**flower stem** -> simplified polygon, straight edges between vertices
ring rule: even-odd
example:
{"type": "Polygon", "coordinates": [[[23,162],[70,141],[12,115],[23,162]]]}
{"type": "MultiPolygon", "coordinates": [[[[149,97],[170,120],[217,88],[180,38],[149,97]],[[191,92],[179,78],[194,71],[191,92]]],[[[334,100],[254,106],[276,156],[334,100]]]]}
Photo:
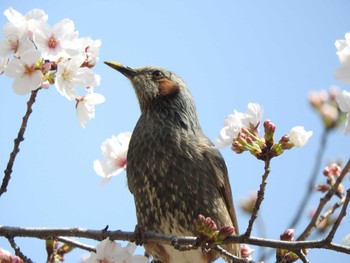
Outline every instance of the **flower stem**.
{"type": "Polygon", "coordinates": [[[250,218],[248,226],[244,236],[249,237],[251,234],[254,222],[256,220],[258,212],[260,208],[260,206],[264,198],[265,190],[265,188],[267,184],[267,178],[270,172],[270,160],[269,157],[266,161],[265,159],[265,172],[262,177],[262,181],[260,185],[260,188],[257,194],[257,198],[253,211],[251,218],[250,218]]]}

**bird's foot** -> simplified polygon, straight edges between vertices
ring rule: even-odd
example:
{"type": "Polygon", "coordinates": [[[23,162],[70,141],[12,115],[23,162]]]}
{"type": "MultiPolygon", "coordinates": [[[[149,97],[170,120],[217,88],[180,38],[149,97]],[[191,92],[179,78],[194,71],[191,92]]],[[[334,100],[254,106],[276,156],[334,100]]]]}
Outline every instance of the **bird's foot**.
{"type": "Polygon", "coordinates": [[[143,245],[145,238],[145,229],[143,225],[137,224],[135,227],[134,234],[134,238],[136,246],[137,245],[141,245],[139,246],[143,245]]]}

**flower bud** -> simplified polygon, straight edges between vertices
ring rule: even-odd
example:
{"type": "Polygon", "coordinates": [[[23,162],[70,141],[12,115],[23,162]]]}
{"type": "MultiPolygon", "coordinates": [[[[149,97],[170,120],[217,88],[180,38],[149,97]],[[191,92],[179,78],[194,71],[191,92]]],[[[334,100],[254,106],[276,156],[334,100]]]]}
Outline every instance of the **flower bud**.
{"type": "Polygon", "coordinates": [[[242,244],[241,247],[241,256],[246,259],[248,260],[252,260],[251,254],[252,255],[254,251],[254,249],[251,249],[247,244],[242,244]]]}
{"type": "Polygon", "coordinates": [[[266,142],[271,144],[272,145],[274,141],[274,133],[276,128],[275,124],[273,124],[270,120],[266,120],[264,123],[264,127],[265,133],[264,138],[266,142]]]}
{"type": "Polygon", "coordinates": [[[294,229],[287,229],[284,233],[280,235],[280,240],[287,241],[294,241],[294,229]]]}
{"type": "Polygon", "coordinates": [[[321,192],[321,193],[325,193],[325,192],[329,191],[330,187],[329,185],[323,184],[319,184],[321,185],[316,185],[315,188],[315,190],[321,192]]]}
{"type": "Polygon", "coordinates": [[[211,238],[212,237],[216,234],[217,228],[216,223],[209,217],[204,217],[204,216],[200,214],[197,219],[197,223],[196,228],[197,232],[211,238]]]}

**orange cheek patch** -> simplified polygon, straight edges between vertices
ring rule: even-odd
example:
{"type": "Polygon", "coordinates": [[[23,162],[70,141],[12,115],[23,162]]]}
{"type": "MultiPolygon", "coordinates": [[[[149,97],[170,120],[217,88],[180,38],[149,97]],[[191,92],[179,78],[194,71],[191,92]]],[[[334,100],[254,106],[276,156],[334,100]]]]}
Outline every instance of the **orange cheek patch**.
{"type": "Polygon", "coordinates": [[[165,78],[159,81],[159,93],[161,96],[165,96],[177,93],[178,92],[180,88],[179,84],[168,79],[165,78]]]}

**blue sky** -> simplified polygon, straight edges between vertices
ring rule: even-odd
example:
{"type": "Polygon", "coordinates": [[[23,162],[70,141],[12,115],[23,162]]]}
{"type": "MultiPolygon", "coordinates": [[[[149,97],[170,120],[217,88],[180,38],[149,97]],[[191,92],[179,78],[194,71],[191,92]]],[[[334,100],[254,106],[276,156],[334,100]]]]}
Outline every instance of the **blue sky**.
{"type": "MultiPolygon", "coordinates": [[[[135,94],[128,80],[102,63],[107,60],[114,60],[133,67],[155,65],[167,68],[182,76],[190,88],[195,99],[202,128],[209,138],[214,140],[222,127],[224,119],[235,109],[245,112],[248,102],[257,102],[264,107],[263,120],[270,119],[277,125],[276,137],[279,138],[295,126],[302,125],[308,130],[313,130],[314,135],[304,148],[289,151],[272,161],[271,170],[261,214],[264,221],[268,238],[278,238],[288,225],[306,188],[306,183],[312,169],[322,130],[322,123],[308,104],[307,95],[311,90],[327,89],[333,85],[350,91],[350,87],[336,81],[333,74],[339,64],[334,43],[338,39],[343,39],[345,33],[350,31],[350,3],[346,1],[208,1],[114,1],[110,0],[88,1],[39,1],[1,0],[0,7],[1,12],[11,6],[24,14],[33,8],[43,9],[49,16],[51,26],[65,17],[72,19],[80,36],[89,36],[95,39],[101,39],[100,61],[93,70],[102,76],[101,85],[94,90],[105,95],[106,102],[96,107],[96,118],[89,123],[86,129],[81,128],[75,114],[74,105],[59,94],[54,87],[39,92],[15,166],[7,193],[0,198],[1,225],[19,226],[78,227],[97,229],[102,229],[108,224],[111,229],[133,230],[136,223],[133,199],[126,186],[125,172],[121,174],[104,187],[99,187],[100,179],[93,170],[92,164],[95,159],[102,159],[100,145],[106,138],[124,131],[132,131],[140,113],[135,94]]],[[[0,94],[0,168],[5,169],[29,96],[18,97],[11,89],[12,80],[2,74],[0,94]]],[[[235,203],[257,189],[263,172],[263,163],[246,154],[238,155],[225,148],[222,152],[228,165],[235,203]]],[[[350,139],[339,130],[330,134],[329,141],[321,167],[325,166],[328,160],[349,159],[350,139]]],[[[22,251],[36,262],[45,262],[44,241],[17,239],[22,251]]],[[[349,256],[329,251],[311,250],[308,255],[311,262],[344,262],[349,256]]],[[[345,218],[334,240],[339,243],[350,230],[349,219],[345,218]]],[[[66,262],[78,262],[85,252],[78,250],[67,256],[66,262]]],[[[238,210],[241,231],[245,230],[249,218],[238,210]]],[[[315,193],[307,208],[314,208],[322,195],[315,193]]],[[[296,229],[297,236],[306,225],[307,215],[296,229]]],[[[0,238],[0,247],[10,249],[7,240],[0,238]]],[[[0,15],[0,26],[4,25],[7,21],[5,16],[0,15]]],[[[320,175],[318,183],[325,179],[320,175]]]]}

